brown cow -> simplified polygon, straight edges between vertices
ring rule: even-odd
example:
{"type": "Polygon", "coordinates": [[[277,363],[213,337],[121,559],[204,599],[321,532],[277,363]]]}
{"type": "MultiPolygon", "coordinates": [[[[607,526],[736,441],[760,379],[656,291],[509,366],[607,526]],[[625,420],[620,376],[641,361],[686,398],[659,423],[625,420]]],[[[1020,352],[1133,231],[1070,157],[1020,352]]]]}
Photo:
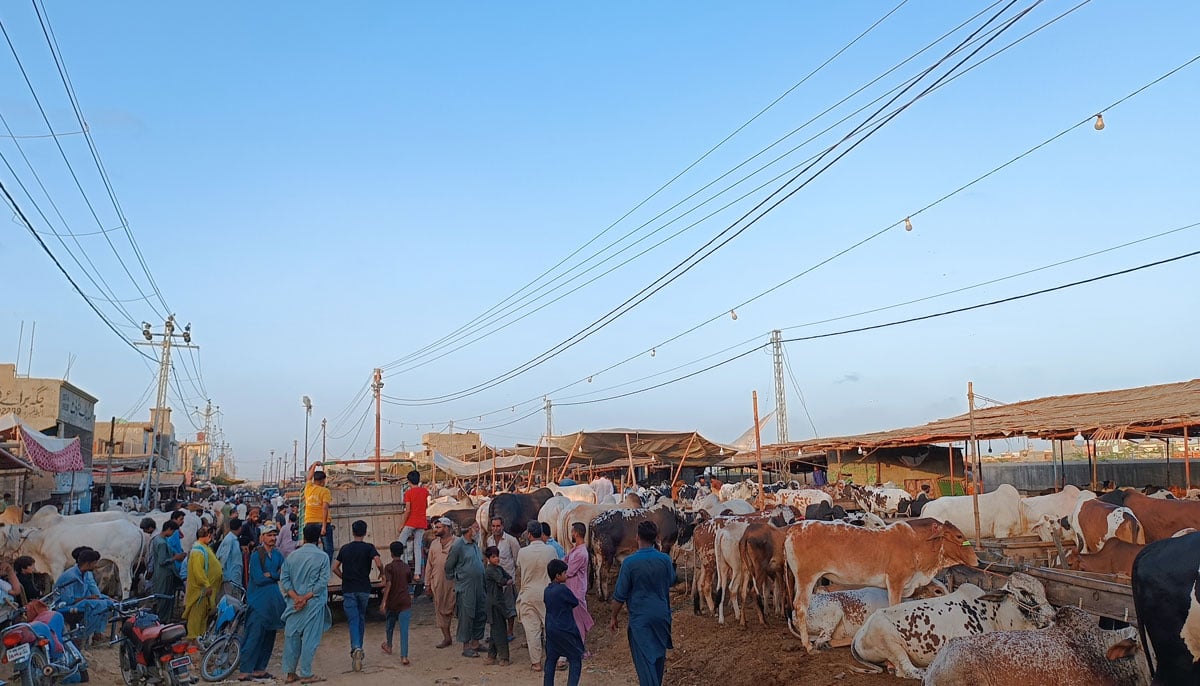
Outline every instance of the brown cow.
{"type": "Polygon", "coordinates": [[[1132,575],[1133,561],[1144,546],[1116,539],[1109,539],[1098,552],[1091,554],[1080,554],[1074,551],[1068,552],[1066,560],[1067,566],[1072,570],[1105,574],[1120,574],[1128,577],[1132,575]]]}
{"type": "MultiPolygon", "coordinates": [[[[706,512],[700,515],[702,519],[696,526],[692,535],[692,545],[695,570],[692,582],[693,606],[695,615],[701,614],[700,600],[703,596],[710,614],[716,614],[717,609],[713,601],[713,595],[717,574],[717,565],[715,551],[716,533],[731,522],[768,522],[775,527],[782,527],[804,518],[799,510],[791,506],[778,506],[770,510],[742,515],[727,515],[706,519],[706,512]]],[[[723,605],[724,591],[722,588],[720,601],[723,605]]]]}
{"type": "Polygon", "coordinates": [[[1102,497],[1104,501],[1129,508],[1136,517],[1144,532],[1146,544],[1170,538],[1179,530],[1190,527],[1200,527],[1200,501],[1153,498],[1134,491],[1115,491],[1102,497]]]}
{"type": "Polygon", "coordinates": [[[1072,531],[1080,551],[1087,553],[1093,553],[1099,550],[1107,540],[1115,538],[1132,544],[1144,544],[1145,538],[1141,526],[1132,510],[1097,499],[1080,501],[1071,516],[1063,522],[1064,526],[1072,531]]]}
{"type": "MultiPolygon", "coordinates": [[[[743,570],[741,586],[738,595],[739,602],[745,607],[749,589],[752,585],[757,595],[756,609],[762,625],[767,626],[764,607],[769,590],[777,613],[783,614],[783,601],[787,594],[787,565],[784,552],[785,529],[780,529],[765,522],[753,522],[748,525],[738,544],[743,570]]],[[[744,610],[739,621],[743,627],[746,623],[744,610]]]]}
{"type": "Polygon", "coordinates": [[[920,587],[930,583],[940,570],[959,564],[977,567],[978,559],[968,540],[956,526],[927,518],[920,518],[893,524],[882,530],[869,530],[843,524],[805,521],[789,527],[784,546],[788,568],[794,584],[793,611],[788,628],[800,638],[805,649],[811,652],[812,645],[808,637],[806,615],[812,590],[822,576],[837,584],[875,586],[887,589],[890,605],[894,605],[920,587]]]}

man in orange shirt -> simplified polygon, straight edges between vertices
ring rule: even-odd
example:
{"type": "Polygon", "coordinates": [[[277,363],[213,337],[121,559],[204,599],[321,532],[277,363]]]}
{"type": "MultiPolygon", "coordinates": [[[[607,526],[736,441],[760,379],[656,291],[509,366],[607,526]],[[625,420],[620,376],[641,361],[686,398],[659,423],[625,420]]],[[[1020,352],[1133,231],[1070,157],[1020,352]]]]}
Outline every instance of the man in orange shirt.
{"type": "Polygon", "coordinates": [[[403,528],[399,532],[398,541],[404,544],[406,548],[413,550],[414,560],[412,569],[414,581],[419,582],[423,580],[423,543],[425,532],[428,527],[427,512],[429,493],[427,489],[420,485],[420,472],[413,470],[406,475],[411,485],[405,492],[403,498],[403,512],[407,514],[403,528]]]}
{"type": "Polygon", "coordinates": [[[309,466],[307,482],[304,491],[304,501],[303,524],[320,524],[323,547],[332,562],[334,552],[333,537],[333,526],[330,522],[330,510],[332,499],[331,491],[325,486],[326,480],[326,474],[318,469],[321,463],[315,462],[309,466]]]}

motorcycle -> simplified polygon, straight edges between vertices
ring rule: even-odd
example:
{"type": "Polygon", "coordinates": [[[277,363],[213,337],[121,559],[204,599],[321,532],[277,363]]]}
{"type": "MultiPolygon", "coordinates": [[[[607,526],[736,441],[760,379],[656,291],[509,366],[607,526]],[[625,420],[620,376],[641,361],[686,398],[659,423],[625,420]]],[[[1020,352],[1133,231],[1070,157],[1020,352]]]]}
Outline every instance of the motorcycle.
{"type": "MultiPolygon", "coordinates": [[[[65,631],[61,637],[61,651],[55,648],[53,630],[45,624],[14,621],[22,618],[19,613],[8,618],[12,623],[0,633],[0,641],[6,651],[0,661],[13,666],[13,679],[23,686],[54,686],[58,684],[85,683],[89,681],[89,664],[77,644],[81,630],[65,631]]],[[[56,605],[56,594],[52,594],[43,599],[47,606],[62,611],[56,605]]],[[[64,612],[64,618],[75,613],[64,612]]]]}
{"type": "Polygon", "coordinates": [[[218,603],[214,617],[205,634],[198,639],[203,652],[200,662],[200,674],[203,679],[210,682],[219,682],[225,680],[239,664],[240,654],[240,644],[239,637],[243,630],[247,610],[245,589],[235,582],[229,581],[224,584],[233,591],[224,594],[218,603]]]}
{"type": "Polygon", "coordinates": [[[115,603],[109,623],[114,626],[115,639],[109,645],[118,645],[120,669],[126,686],[142,686],[150,684],[164,684],[170,686],[183,686],[197,683],[198,679],[192,675],[193,655],[198,652],[198,648],[185,639],[186,629],[182,624],[162,624],[154,613],[140,606],[163,596],[150,596],[131,600],[115,603]]]}

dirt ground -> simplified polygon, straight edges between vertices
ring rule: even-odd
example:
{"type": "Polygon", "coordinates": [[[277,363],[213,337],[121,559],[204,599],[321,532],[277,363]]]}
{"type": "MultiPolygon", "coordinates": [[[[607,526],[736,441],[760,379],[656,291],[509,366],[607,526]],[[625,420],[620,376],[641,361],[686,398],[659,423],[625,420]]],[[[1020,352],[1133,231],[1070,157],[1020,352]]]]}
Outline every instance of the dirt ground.
{"type": "MultiPolygon", "coordinates": [[[[885,675],[864,675],[853,672],[848,648],[805,654],[780,619],[765,629],[752,617],[745,631],[734,624],[721,628],[714,618],[693,616],[690,597],[674,596],[674,650],[668,653],[666,683],[683,686],[799,686],[890,686],[913,683],[885,675]]],[[[324,637],[316,655],[314,671],[333,685],[381,686],[394,684],[474,686],[493,685],[533,686],[542,684],[542,674],[530,672],[526,644],[519,621],[511,648],[513,663],[510,667],[484,666],[481,659],[462,658],[459,645],[440,650],[434,648],[441,636],[433,622],[431,600],[422,597],[416,601],[410,634],[410,667],[400,665],[398,636],[393,655],[384,655],[379,648],[384,636],[384,618],[372,607],[365,639],[366,658],[363,672],[356,674],[350,670],[348,633],[344,618],[335,605],[333,627],[324,637]]],[[[624,621],[615,633],[608,631],[609,608],[592,597],[588,598],[597,623],[587,641],[593,656],[585,661],[581,682],[619,686],[637,684],[626,639],[624,621]]],[[[92,666],[92,684],[121,684],[115,648],[99,648],[88,651],[92,666]]],[[[282,643],[281,634],[269,670],[279,678],[282,643]]],[[[556,680],[565,684],[565,673],[556,680]]]]}

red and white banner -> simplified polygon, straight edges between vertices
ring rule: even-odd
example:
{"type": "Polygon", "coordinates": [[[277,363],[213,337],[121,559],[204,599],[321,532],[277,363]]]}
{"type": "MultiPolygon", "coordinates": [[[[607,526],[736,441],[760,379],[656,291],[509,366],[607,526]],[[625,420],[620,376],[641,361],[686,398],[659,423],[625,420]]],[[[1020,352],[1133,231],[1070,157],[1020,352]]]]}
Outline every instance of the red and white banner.
{"type": "Polygon", "coordinates": [[[53,451],[44,446],[38,439],[39,434],[30,431],[21,426],[20,430],[26,459],[42,470],[57,473],[83,470],[84,466],[79,438],[72,439],[62,450],[53,451]]]}

